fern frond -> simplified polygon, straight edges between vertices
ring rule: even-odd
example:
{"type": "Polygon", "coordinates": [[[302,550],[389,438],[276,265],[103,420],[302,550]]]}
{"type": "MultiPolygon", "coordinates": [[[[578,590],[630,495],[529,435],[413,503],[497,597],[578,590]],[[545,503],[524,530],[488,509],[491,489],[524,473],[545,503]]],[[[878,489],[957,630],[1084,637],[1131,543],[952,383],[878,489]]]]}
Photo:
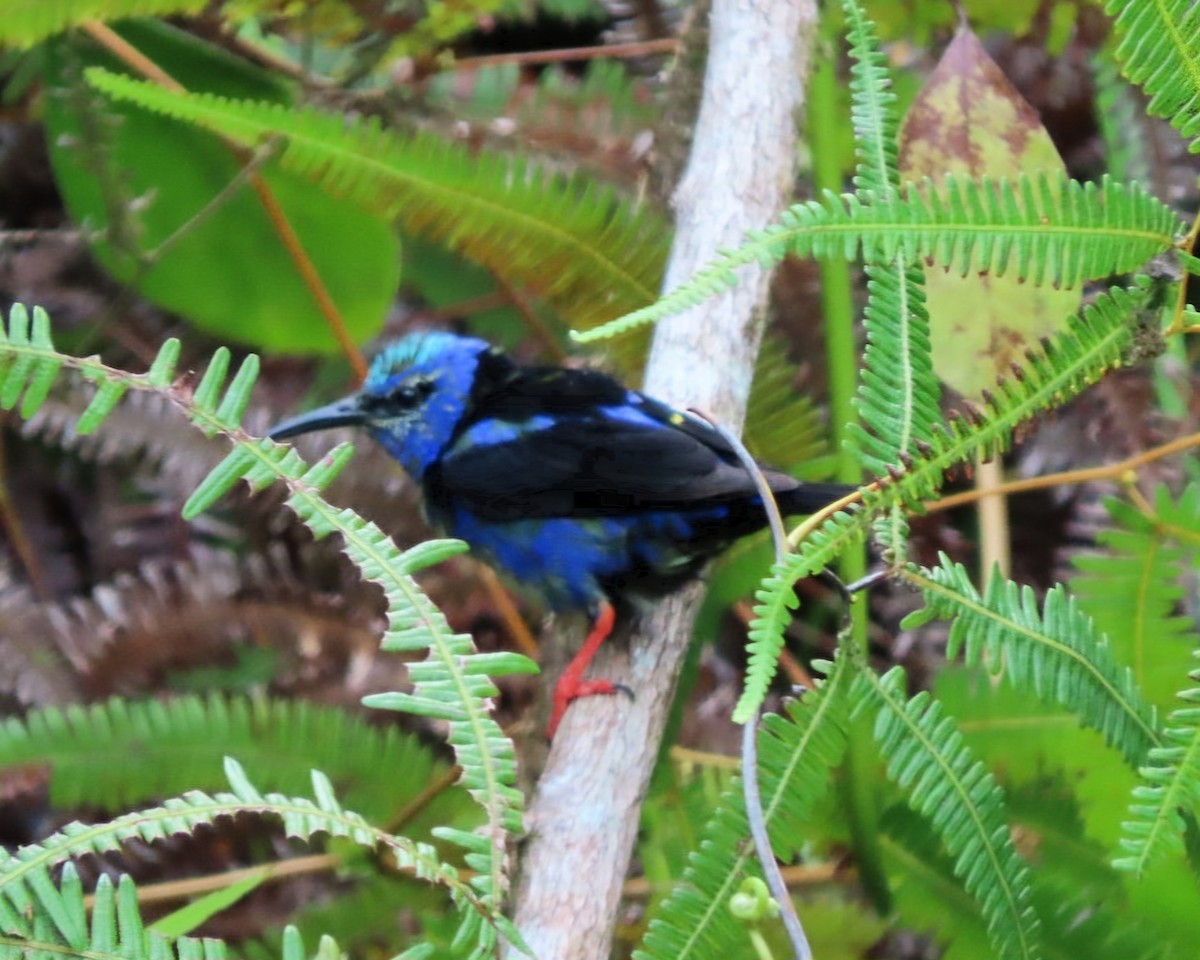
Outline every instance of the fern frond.
{"type": "Polygon", "coordinates": [[[261,793],[251,785],[239,763],[227,757],[224,768],[232,791],[212,794],[192,790],[155,808],[140,810],[100,824],[71,823],[39,844],[22,847],[14,854],[0,853],[0,904],[9,904],[10,910],[0,909],[0,915],[22,910],[21,901],[30,878],[62,862],[89,853],[111,852],[130,840],[153,842],[180,833],[188,833],[217,819],[245,814],[280,817],[287,836],[308,841],[318,834],[344,838],[371,850],[381,845],[397,858],[397,864],[421,879],[444,886],[459,905],[481,910],[482,906],[471,885],[461,879],[454,868],[442,862],[434,847],[391,834],[371,825],[359,815],[344,810],[334,796],[330,782],[321,772],[312,772],[313,799],[261,793]]]}
{"type": "MultiPolygon", "coordinates": [[[[756,634],[754,651],[760,651],[762,663],[758,668],[769,680],[775,666],[768,655],[782,647],[781,631],[787,620],[778,615],[795,583],[824,569],[845,549],[862,538],[872,522],[880,516],[899,517],[896,507],[917,504],[936,493],[947,471],[977,455],[992,456],[1006,447],[1016,426],[1061,403],[1098,379],[1103,372],[1119,363],[1132,337],[1132,319],[1150,295],[1150,283],[1140,280],[1132,290],[1115,288],[1092,304],[1057,339],[1044,343],[1042,352],[1029,354],[1029,363],[1018,378],[1001,384],[996,397],[989,397],[987,410],[969,422],[957,419],[918,442],[919,457],[902,459],[906,466],[889,470],[890,475],[875,489],[864,492],[860,511],[839,513],[799,542],[799,550],[774,569],[759,595],[760,605],[773,616],[754,622],[751,629],[756,634]]],[[[765,682],[756,674],[756,689],[765,682]]]]}
{"type": "Polygon", "coordinates": [[[310,179],[332,194],[399,223],[405,230],[443,244],[499,274],[528,286],[571,322],[585,327],[617,312],[637,308],[655,298],[665,263],[668,234],[666,226],[647,210],[635,208],[612,191],[580,178],[568,179],[542,171],[519,158],[490,154],[470,155],[464,147],[421,134],[402,138],[373,121],[350,122],[340,113],[300,110],[269,103],[238,102],[207,94],[173,94],[153,84],[90,68],[87,80],[107,95],[209,130],[249,148],[271,137],[282,140],[281,166],[310,179]]]}
{"type": "Polygon", "coordinates": [[[744,440],[748,449],[758,458],[790,472],[817,459],[827,452],[825,429],[820,412],[808,397],[798,392],[794,384],[796,369],[782,341],[768,333],[757,358],[748,402],[744,440]]]}
{"type": "MultiPolygon", "coordinates": [[[[935,426],[941,422],[939,402],[940,384],[933,371],[932,350],[922,271],[895,263],[889,266],[867,265],[868,299],[863,315],[867,340],[859,388],[854,404],[861,420],[848,424],[847,436],[866,472],[877,477],[886,473],[889,466],[920,453],[922,438],[934,435],[935,426]]],[[[875,537],[891,563],[903,562],[908,526],[903,507],[894,503],[874,524],[875,537]]]]}
{"type": "Polygon", "coordinates": [[[1138,184],[1123,184],[1106,179],[1097,185],[1044,174],[1032,179],[1024,175],[1014,182],[948,175],[944,180],[915,183],[877,193],[835,196],[790,207],[778,224],[753,234],[655,303],[575,337],[580,343],[606,338],[691,307],[737,283],[739,267],[754,263],[773,265],[787,255],[824,258],[853,259],[860,254],[865,262],[916,265],[928,260],[962,276],[974,272],[1014,275],[1029,282],[1071,288],[1085,281],[1131,271],[1172,246],[1183,228],[1175,214],[1138,184]]]}
{"type": "Polygon", "coordinates": [[[748,645],[749,663],[743,691],[732,718],[739,723],[749,722],[756,716],[777,669],[779,654],[784,644],[783,632],[792,619],[790,613],[797,605],[793,587],[798,581],[822,571],[846,550],[863,542],[874,513],[863,510],[839,512],[808,535],[800,544],[798,551],[787,556],[783,562],[774,564],[771,572],[762,582],[756,592],[755,617],[748,629],[748,645]]]}
{"type": "Polygon", "coordinates": [[[979,904],[994,949],[1004,958],[1034,958],[1039,956],[1039,922],[1031,906],[1029,873],[1014,847],[1005,818],[1003,795],[991,774],[975,759],[954,723],[926,691],[907,699],[903,669],[896,667],[880,678],[870,671],[860,672],[851,695],[860,709],[876,708],[875,735],[887,764],[888,775],[905,793],[910,807],[927,819],[954,860],[954,873],[979,904]]]}
{"type": "Polygon", "coordinates": [[[999,670],[1014,687],[1032,690],[1040,699],[1063,705],[1079,716],[1081,722],[1100,732],[1109,744],[1121,751],[1132,764],[1139,764],[1161,740],[1154,708],[1145,703],[1129,668],[1118,666],[1104,637],[1096,632],[1091,621],[1060,585],[1047,592],[1041,614],[1032,588],[1024,587],[995,575],[981,598],[964,567],[942,556],[942,566],[925,572],[911,566],[903,577],[923,592],[927,606],[904,619],[904,627],[918,626],[935,618],[952,620],[946,658],[953,659],[961,651],[968,666],[985,662],[994,670],[999,670]]]}
{"type": "Polygon", "coordinates": [[[1152,284],[1139,278],[1131,289],[1114,287],[1070,320],[1068,328],[1052,340],[1043,341],[1040,350],[1028,352],[1026,364],[997,386],[996,394],[985,397],[985,410],[966,419],[954,418],[919,443],[921,453],[901,470],[892,468],[893,479],[878,493],[863,498],[869,510],[879,497],[882,504],[896,502],[915,504],[937,493],[947,470],[976,456],[993,457],[1008,448],[1014,428],[1043,412],[1054,408],[1098,380],[1107,371],[1120,365],[1131,344],[1138,315],[1152,295],[1152,284]]]}
{"type": "MultiPolygon", "coordinates": [[[[458,831],[443,831],[438,835],[467,847],[467,862],[478,872],[471,882],[487,903],[498,906],[504,894],[505,836],[522,831],[522,796],[515,786],[515,763],[512,744],[490,715],[489,701],[497,692],[489,676],[536,672],[536,665],[523,656],[504,652],[478,654],[469,635],[452,633],[441,611],[422,593],[411,574],[466,549],[459,541],[431,541],[401,552],[379,527],[346,510],[336,510],[317,494],[348,460],[349,448],[336,448],[323,461],[308,469],[294,452],[266,440],[238,442],[227,459],[184,507],[185,516],[195,514],[241,477],[256,488],[279,476],[293,491],[286,503],[318,538],[335,531],[343,535],[343,550],[367,578],[382,585],[388,604],[388,625],[382,644],[385,651],[427,651],[427,658],[408,666],[414,692],[381,694],[364,699],[367,706],[404,711],[447,721],[449,742],[463,768],[461,782],[487,813],[489,828],[483,838],[458,831]]],[[[479,925],[479,918],[469,912],[463,915],[463,923],[479,925]]],[[[230,425],[209,414],[227,433],[230,425]]],[[[202,421],[206,413],[198,409],[193,414],[202,421]]]]}
{"type": "Polygon", "coordinates": [[[86,804],[92,807],[117,809],[214,782],[222,755],[235,755],[277,790],[295,790],[307,782],[309,769],[315,766],[331,776],[349,805],[380,823],[411,800],[436,776],[439,768],[431,752],[414,738],[393,728],[381,729],[341,710],[302,702],[212,695],[136,702],[115,699],[103,704],[36,710],[21,718],[7,718],[0,727],[0,769],[35,762],[48,764],[52,772],[49,786],[51,805],[68,808],[86,804]],[[404,777],[380,777],[380,771],[401,771],[404,777]]]}
{"type": "Polygon", "coordinates": [[[207,4],[206,0],[71,0],[67,2],[40,2],[7,3],[0,21],[0,45],[27,47],[67,29],[91,20],[112,21],[132,17],[199,13],[207,4]]]}
{"type": "MultiPolygon", "coordinates": [[[[461,880],[454,869],[440,863],[434,847],[409,841],[372,827],[358,815],[344,811],[334,797],[331,783],[320,773],[311,774],[315,799],[258,793],[235,761],[226,760],[226,773],[233,791],[210,796],[194,790],[157,808],[130,814],[103,825],[72,824],[40,844],[22,848],[14,854],[0,851],[0,939],[19,942],[26,954],[42,945],[49,955],[61,955],[63,945],[80,951],[79,956],[173,958],[172,943],[180,958],[223,957],[225,948],[218,941],[166,940],[145,941],[136,894],[130,882],[124,879],[117,914],[113,914],[112,889],[104,876],[97,887],[90,931],[81,887],[71,862],[63,870],[61,891],[50,881],[50,867],[81,854],[115,850],[125,841],[136,838],[148,842],[243,813],[281,817],[287,835],[308,840],[318,833],[345,838],[370,849],[387,849],[399,868],[446,888],[459,907],[477,916],[481,907],[468,884],[461,880]]],[[[295,956],[297,933],[293,931],[284,936],[284,956],[295,956]]]]}
{"type": "Polygon", "coordinates": [[[850,435],[865,469],[872,475],[882,475],[905,456],[918,455],[920,441],[934,434],[935,425],[941,423],[938,380],[933,372],[929,320],[924,304],[923,277],[917,268],[867,266],[869,300],[865,312],[868,339],[860,388],[854,403],[864,425],[850,424],[850,435]]]}
{"type": "Polygon", "coordinates": [[[796,580],[785,580],[786,567],[776,562],[771,573],[756,592],[756,604],[753,609],[754,618],[749,627],[747,647],[748,661],[743,691],[731,717],[735,723],[743,724],[754,721],[765,698],[777,667],[778,659],[784,643],[784,632],[799,604],[793,589],[796,580]]]}
{"type": "Polygon", "coordinates": [[[227,954],[224,944],[215,940],[183,937],[171,940],[144,927],[134,883],[123,874],[115,891],[108,875],[100,875],[90,906],[74,864],[67,864],[56,884],[44,867],[32,872],[20,889],[6,889],[0,904],[0,952],[7,957],[84,957],[100,960],[222,960],[227,954]],[[21,915],[26,908],[34,913],[32,919],[21,915]]]}
{"type": "MultiPolygon", "coordinates": [[[[428,659],[409,668],[415,691],[372,698],[372,705],[407,710],[448,720],[449,740],[463,769],[462,782],[484,809],[489,823],[483,836],[447,830],[444,837],[467,848],[467,863],[478,873],[469,883],[491,910],[488,923],[474,910],[463,911],[461,937],[482,936],[479,949],[488,949],[498,927],[517,946],[522,941],[498,916],[505,885],[505,845],[508,834],[521,831],[522,797],[516,787],[512,744],[490,716],[488,699],[497,693],[489,677],[538,669],[525,657],[510,653],[476,654],[470,636],[453,634],[441,613],[419,589],[411,573],[465,549],[456,541],[431,541],[402,553],[380,529],[347,510],[336,510],[319,497],[319,490],[333,479],[352,453],[350,446],[340,446],[310,468],[293,449],[245,434],[237,425],[257,371],[257,359],[247,359],[227,390],[222,393],[229,355],[218,350],[194,393],[178,385],[169,394],[201,430],[219,432],[234,439],[233,449],[183,507],[185,517],[195,516],[241,479],[257,490],[279,478],[292,491],[288,504],[319,538],[336,531],[343,535],[345,553],[367,577],[382,586],[388,601],[388,628],[383,642],[387,649],[428,651],[428,659]]],[[[0,358],[52,359],[77,369],[100,385],[97,393],[161,389],[172,375],[178,344],[166,344],[147,374],[133,375],[107,366],[93,358],[82,360],[55,353],[54,347],[12,342],[0,344],[0,358]]]]}
{"type": "Polygon", "coordinates": [[[857,162],[854,183],[859,190],[877,193],[899,185],[898,160],[898,140],[899,122],[896,113],[896,97],[891,88],[892,83],[884,55],[880,49],[874,23],[868,19],[862,6],[857,0],[842,0],[847,22],[847,38],[854,63],[851,68],[851,114],[857,162]]]}
{"type": "MultiPolygon", "coordinates": [[[[898,258],[888,263],[866,264],[868,298],[864,312],[866,343],[862,376],[855,406],[862,421],[849,424],[848,436],[865,470],[872,475],[882,475],[890,465],[918,452],[917,441],[932,434],[934,425],[940,421],[938,378],[934,377],[928,315],[925,309],[923,272],[898,258]]],[[[856,62],[852,69],[851,96],[857,163],[855,182],[860,190],[880,192],[899,185],[897,143],[899,126],[890,76],[871,23],[856,0],[844,0],[852,56],[856,62]]],[[[875,524],[876,538],[892,562],[902,562],[908,524],[899,505],[891,507],[875,524]]]]}
{"type": "Polygon", "coordinates": [[[1147,109],[1150,114],[1164,118],[1186,138],[1193,138],[1189,146],[1190,153],[1200,151],[1200,80],[1200,9],[1189,0],[1133,0],[1109,0],[1105,10],[1115,17],[1115,29],[1119,39],[1115,56],[1129,79],[1143,88],[1150,98],[1147,109]]]}
{"type": "MultiPolygon", "coordinates": [[[[1130,812],[1135,819],[1122,823],[1123,836],[1119,844],[1127,855],[1114,860],[1114,866],[1141,878],[1150,865],[1171,851],[1182,849],[1186,825],[1180,811],[1185,810],[1194,818],[1200,811],[1200,706],[1200,687],[1193,687],[1177,694],[1188,706],[1172,711],[1167,720],[1162,737],[1163,745],[1150,750],[1148,764],[1140,768],[1139,772],[1145,783],[1134,788],[1130,812]]],[[[1200,669],[1189,672],[1189,680],[1200,683],[1200,669]]],[[[1193,655],[1200,660],[1200,649],[1193,655]]]]}
{"type": "Polygon", "coordinates": [[[1195,625],[1190,618],[1178,614],[1179,605],[1185,600],[1186,590],[1180,575],[1192,568],[1192,558],[1200,539],[1200,486],[1191,485],[1176,500],[1163,485],[1154,492],[1155,514],[1149,517],[1130,504],[1112,498],[1104,502],[1114,526],[1100,532],[1097,539],[1104,552],[1078,555],[1072,560],[1080,575],[1071,579],[1071,589],[1100,631],[1107,635],[1119,660],[1130,667],[1140,690],[1149,701],[1163,706],[1175,698],[1179,676],[1189,668],[1195,625]]]}
{"type": "MultiPolygon", "coordinates": [[[[633,954],[637,960],[705,960],[734,953],[745,942],[745,927],[731,915],[728,903],[743,878],[756,869],[754,853],[746,841],[748,833],[740,783],[734,780],[705,830],[705,839],[691,855],[683,879],[659,907],[651,920],[641,948],[633,954]]],[[[831,781],[830,772],[838,763],[845,747],[844,727],[851,674],[847,663],[839,658],[818,690],[787,706],[787,717],[768,715],[759,738],[759,772],[763,811],[775,852],[782,858],[790,858],[802,842],[801,826],[812,807],[831,781]]]]}

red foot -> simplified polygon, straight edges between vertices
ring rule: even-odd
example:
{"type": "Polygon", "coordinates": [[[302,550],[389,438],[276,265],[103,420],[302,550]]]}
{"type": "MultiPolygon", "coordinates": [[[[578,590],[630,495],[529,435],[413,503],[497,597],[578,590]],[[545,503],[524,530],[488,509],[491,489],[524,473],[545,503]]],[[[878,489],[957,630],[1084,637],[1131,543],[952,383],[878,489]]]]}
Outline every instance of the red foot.
{"type": "Polygon", "coordinates": [[[556,685],[553,697],[553,709],[547,732],[547,738],[552,740],[568,704],[577,698],[598,695],[611,695],[624,688],[605,680],[594,680],[586,681],[581,678],[605,639],[611,634],[615,619],[615,611],[611,604],[604,602],[600,609],[592,629],[581,648],[565,669],[556,685]]]}

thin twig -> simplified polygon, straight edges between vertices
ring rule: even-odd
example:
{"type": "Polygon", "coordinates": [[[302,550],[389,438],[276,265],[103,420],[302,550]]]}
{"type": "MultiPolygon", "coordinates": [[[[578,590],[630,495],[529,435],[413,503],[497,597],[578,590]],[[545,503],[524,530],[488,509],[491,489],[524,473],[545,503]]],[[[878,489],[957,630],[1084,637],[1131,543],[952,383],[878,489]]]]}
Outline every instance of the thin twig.
{"type": "Polygon", "coordinates": [[[457,782],[462,772],[462,767],[455,765],[450,767],[439,776],[430,782],[384,826],[388,833],[400,833],[406,825],[435,799],[457,782]]]}
{"type": "Polygon", "coordinates": [[[1123,475],[1149,463],[1200,445],[1200,432],[1183,436],[1154,448],[1110,465],[1066,471],[1011,482],[985,490],[973,490],[940,498],[925,505],[925,512],[934,512],[949,509],[974,502],[984,496],[1008,495],[1067,484],[1077,484],[1100,480],[1119,480],[1123,475]]]}
{"type": "MultiPolygon", "coordinates": [[[[781,868],[781,873],[788,888],[793,889],[819,886],[839,881],[853,881],[856,875],[855,868],[839,863],[828,862],[812,865],[794,865],[781,868]]],[[[653,894],[671,889],[672,883],[653,884],[645,875],[628,879],[623,887],[623,896],[629,899],[649,899],[653,894]]]]}
{"type": "Polygon", "coordinates": [[[536,660],[540,653],[540,647],[512,599],[511,595],[488,564],[480,562],[477,566],[480,579],[507,631],[522,653],[536,660]]]}
{"type": "Polygon", "coordinates": [[[263,164],[274,154],[274,143],[268,142],[255,150],[248,163],[240,166],[235,174],[221,190],[213,196],[196,212],[165,238],[155,247],[144,254],[141,268],[143,273],[163,258],[166,252],[193,230],[197,228],[234,197],[236,193],[254,177],[263,164]]]}
{"type": "Polygon", "coordinates": [[[41,601],[47,601],[51,596],[44,571],[38,553],[33,547],[27,535],[18,510],[14,508],[9,489],[6,452],[3,433],[0,431],[0,529],[3,529],[14,552],[24,570],[34,595],[41,601]]]}
{"type": "MultiPolygon", "coordinates": [[[[137,899],[140,904],[159,903],[189,898],[227,888],[246,879],[265,874],[263,882],[271,882],[291,876],[308,875],[340,869],[344,865],[345,857],[327,853],[297,857],[269,864],[224,871],[219,873],[138,886],[137,899]]],[[[86,895],[85,902],[90,909],[94,902],[94,895],[86,895]]]]}
{"type": "Polygon", "coordinates": [[[512,284],[500,272],[492,272],[498,288],[515,309],[519,312],[527,327],[532,333],[540,346],[550,359],[557,363],[561,363],[566,360],[567,354],[552,332],[539,316],[530,300],[522,291],[512,284]]]}
{"type": "Polygon", "coordinates": [[[472,70],[486,67],[510,64],[527,65],[607,58],[629,58],[653,54],[674,52],[679,43],[674,37],[609,45],[559,49],[555,50],[485,55],[457,60],[453,66],[455,70],[472,70]]]}
{"type": "Polygon", "coordinates": [[[754,722],[745,724],[742,736],[743,792],[748,824],[758,857],[769,889],[780,910],[780,917],[787,933],[797,960],[812,960],[813,954],[772,850],[763,812],[758,780],[757,755],[757,715],[754,722]]]}
{"type": "MultiPolygon", "coordinates": [[[[750,833],[769,889],[780,910],[780,916],[797,960],[812,960],[812,951],[772,850],[765,820],[758,780],[757,739],[760,708],[751,722],[745,723],[742,740],[742,779],[744,802],[750,833]]],[[[689,411],[700,417],[716,430],[729,445],[755,484],[769,521],[777,566],[784,562],[790,549],[781,515],[772,490],[761,469],[739,438],[701,410],[693,408],[689,411]]]]}

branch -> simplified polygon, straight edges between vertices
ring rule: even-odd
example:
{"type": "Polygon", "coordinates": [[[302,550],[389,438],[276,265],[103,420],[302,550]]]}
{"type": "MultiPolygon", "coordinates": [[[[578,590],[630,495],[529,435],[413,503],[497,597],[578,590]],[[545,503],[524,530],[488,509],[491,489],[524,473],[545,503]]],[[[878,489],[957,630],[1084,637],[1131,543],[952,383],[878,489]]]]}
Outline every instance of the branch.
{"type": "MultiPolygon", "coordinates": [[[[547,960],[607,960],[621,893],[637,831],[641,801],[654,766],[681,665],[690,639],[700,586],[693,585],[669,597],[640,621],[628,645],[610,641],[597,657],[595,674],[630,686],[636,699],[594,697],[575,702],[564,717],[529,812],[530,830],[516,904],[516,924],[537,957],[547,960]]],[[[710,27],[711,45],[692,153],[675,197],[677,232],[664,287],[670,290],[711,260],[720,249],[735,246],[749,229],[760,229],[777,218],[790,199],[794,173],[795,110],[799,107],[818,17],[814,0],[714,0],[710,27]]],[[[645,382],[647,391],[682,408],[695,405],[711,411],[725,424],[740,429],[762,331],[770,274],[751,263],[733,289],[693,309],[663,321],[656,330],[645,382]]]]}

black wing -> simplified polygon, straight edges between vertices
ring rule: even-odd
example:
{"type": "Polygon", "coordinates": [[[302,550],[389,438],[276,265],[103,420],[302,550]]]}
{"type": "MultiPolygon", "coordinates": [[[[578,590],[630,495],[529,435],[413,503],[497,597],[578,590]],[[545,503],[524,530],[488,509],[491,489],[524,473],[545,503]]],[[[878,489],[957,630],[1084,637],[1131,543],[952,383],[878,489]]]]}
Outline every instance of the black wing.
{"type": "MultiPolygon", "coordinates": [[[[517,368],[492,393],[475,397],[471,416],[466,418],[455,441],[426,479],[427,491],[434,503],[458,502],[479,515],[490,519],[615,515],[739,499],[754,493],[754,483],[717,431],[641,394],[628,390],[602,373],[554,368],[517,368]]],[[[798,485],[791,477],[769,471],[771,485],[785,491],[798,485]]]]}

